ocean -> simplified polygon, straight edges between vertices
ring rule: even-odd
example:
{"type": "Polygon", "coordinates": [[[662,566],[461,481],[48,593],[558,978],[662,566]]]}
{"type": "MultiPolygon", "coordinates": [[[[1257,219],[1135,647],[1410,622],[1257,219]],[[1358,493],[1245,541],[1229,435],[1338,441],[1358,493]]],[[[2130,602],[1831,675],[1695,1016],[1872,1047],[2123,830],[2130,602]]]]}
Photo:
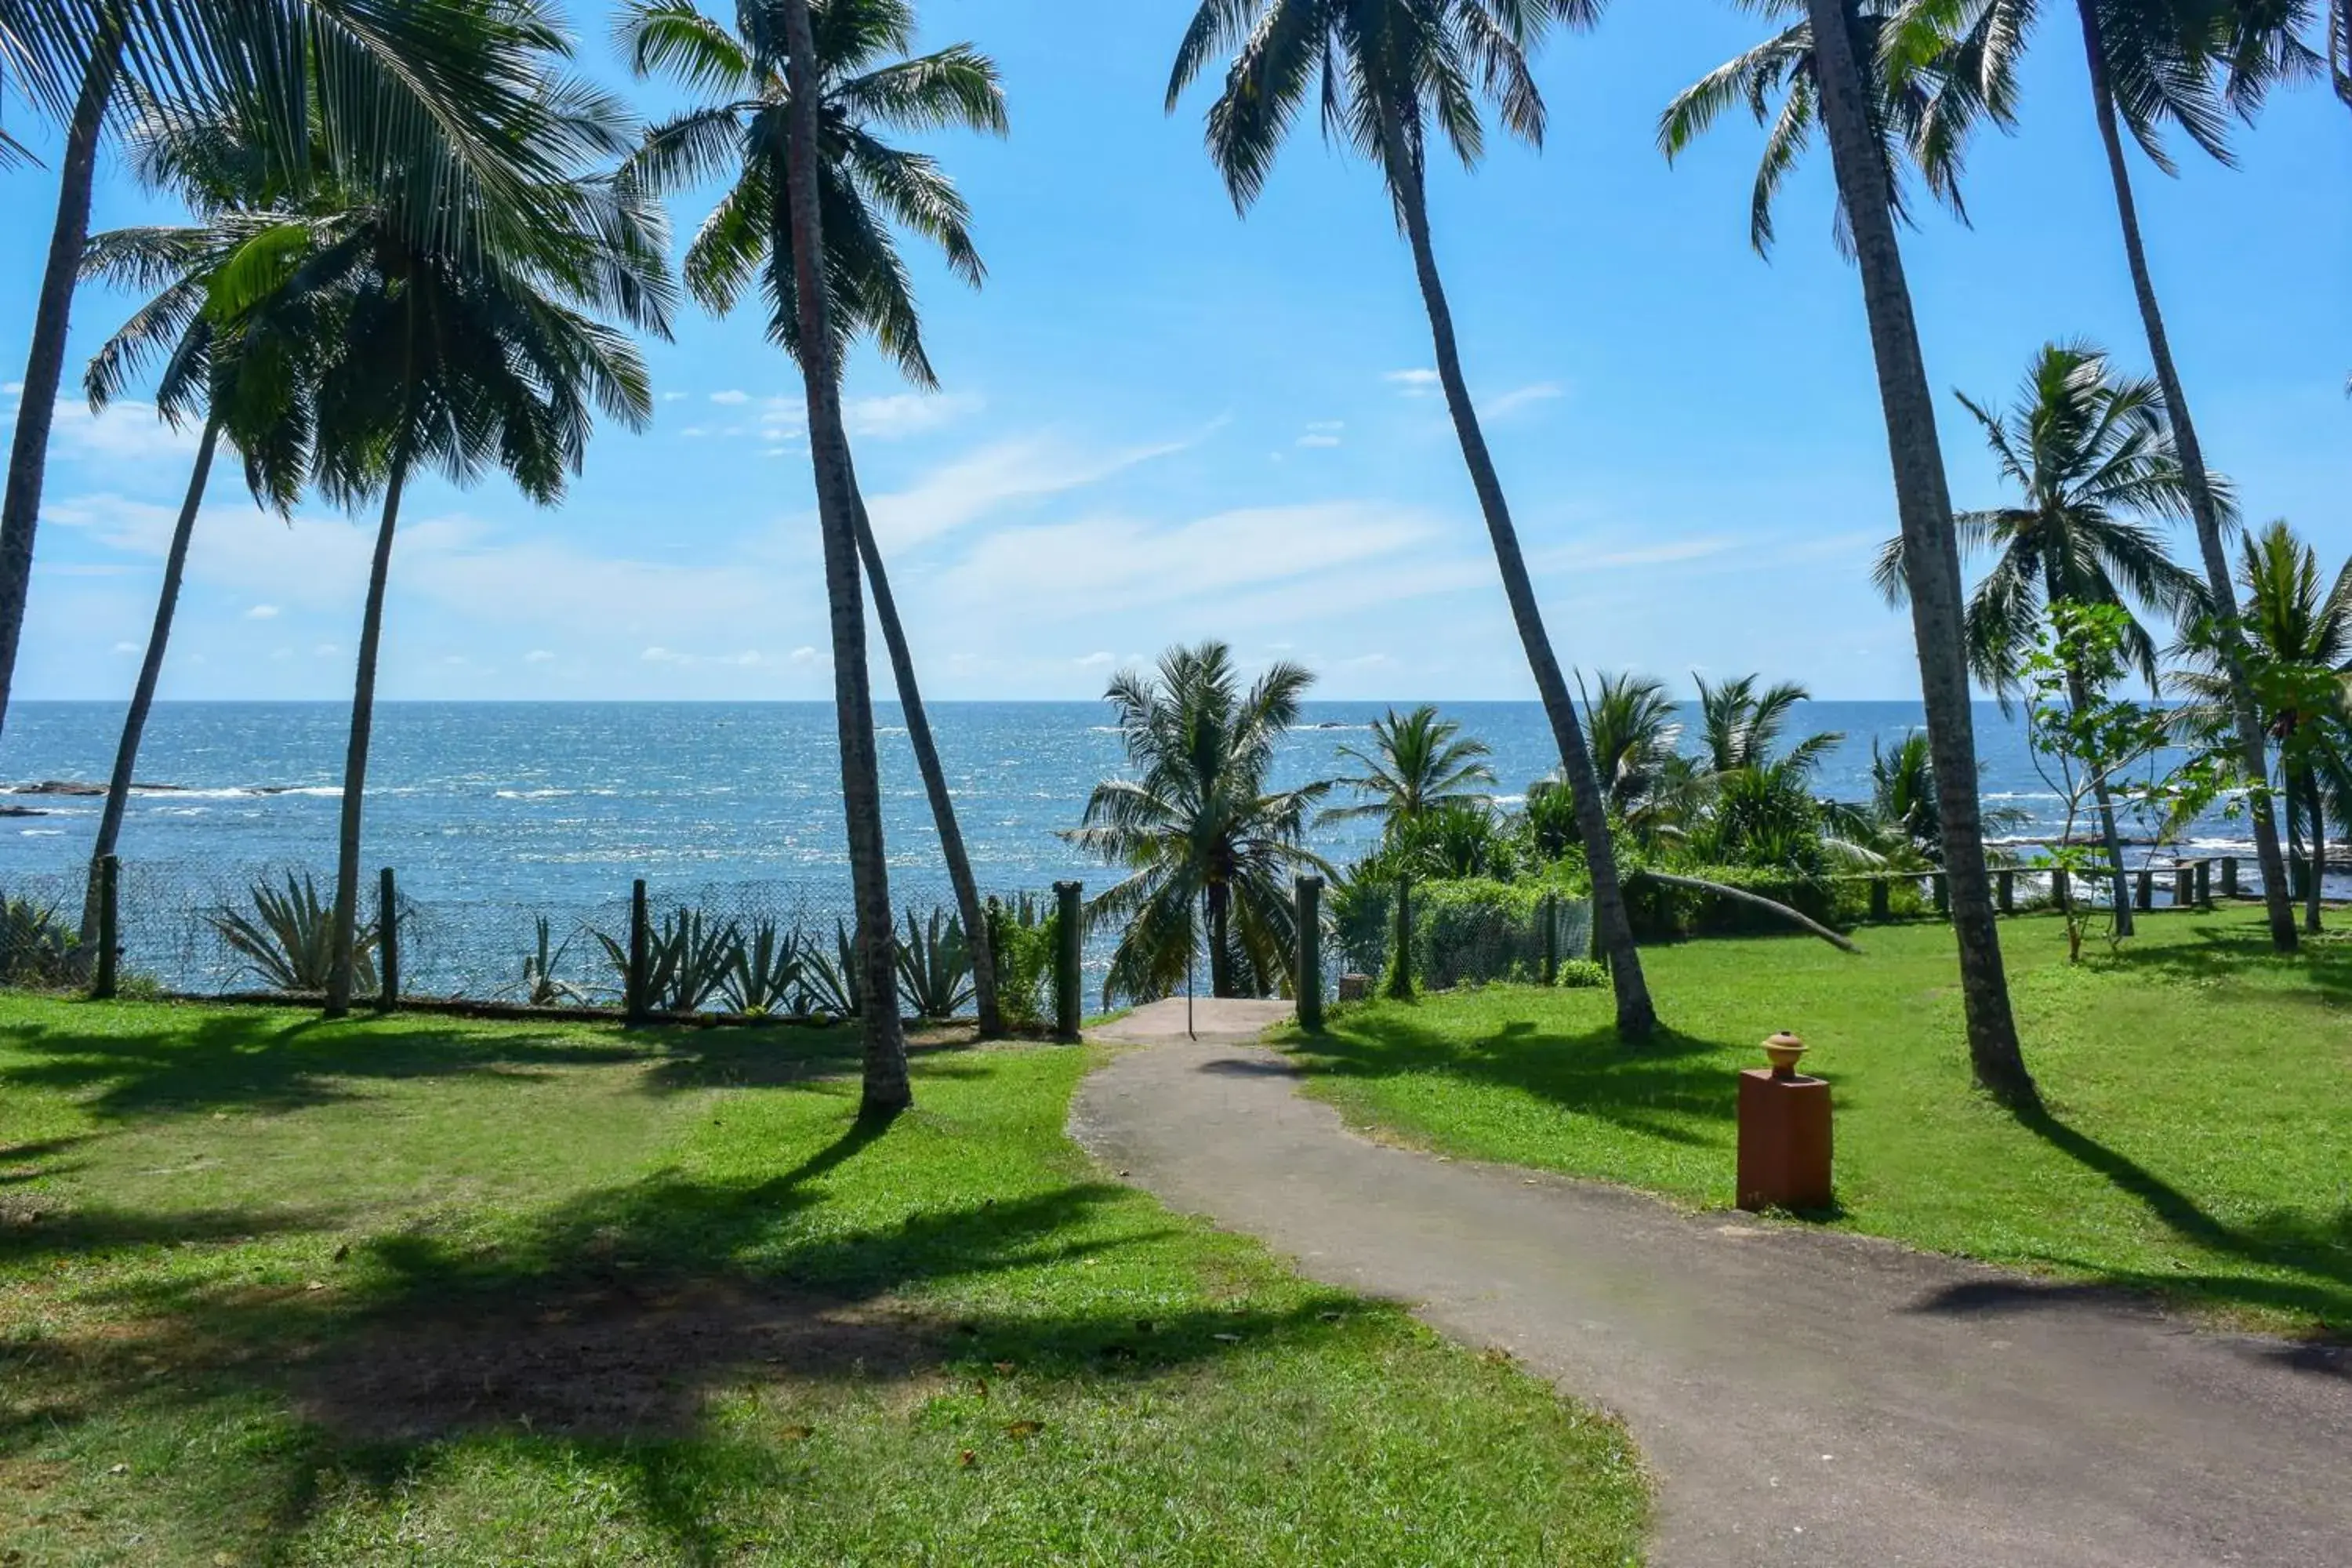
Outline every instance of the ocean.
{"type": "MultiPolygon", "coordinates": [[[[396,868],[404,892],[441,924],[421,957],[434,987],[482,994],[514,975],[539,913],[566,931],[583,922],[617,929],[632,879],[644,877],[664,902],[751,906],[823,921],[849,909],[832,708],[826,703],[380,703],[367,793],[365,864],[396,868]]],[[[161,703],[154,710],[120,847],[131,902],[231,900],[263,870],[332,868],[347,710],[332,703],[161,703]]],[[[1103,703],[936,703],[932,720],[978,879],[987,891],[1042,891],[1062,879],[1104,887],[1114,872],[1078,855],[1057,834],[1077,824],[1092,785],[1120,772],[1123,755],[1103,703]]],[[[0,779],[15,781],[5,804],[43,814],[0,820],[0,889],[78,886],[100,805],[92,797],[21,793],[39,781],[102,782],[110,770],[122,710],[113,703],[23,702],[13,706],[0,747],[0,779]]],[[[877,707],[895,903],[922,909],[951,901],[924,795],[895,703],[877,707]]],[[[1789,732],[1843,734],[1818,777],[1821,795],[1866,799],[1872,743],[1894,743],[1922,721],[1916,703],[1814,701],[1800,708],[1789,732]]],[[[2027,838],[2054,830],[2057,795],[2035,771],[2021,720],[1983,703],[1976,715],[1986,802],[2023,814],[2006,833],[2027,838]]],[[[1501,796],[1514,800],[1557,763],[1538,704],[1445,703],[1444,710],[1491,748],[1501,796]]],[[[1314,703],[1286,742],[1278,784],[1348,771],[1338,749],[1363,744],[1382,703],[1314,703]]],[[[1315,847],[1341,864],[1366,841],[1364,826],[1320,828],[1315,847]]],[[[2194,837],[2200,848],[2242,846],[2242,824],[2214,821],[2194,837]]]]}

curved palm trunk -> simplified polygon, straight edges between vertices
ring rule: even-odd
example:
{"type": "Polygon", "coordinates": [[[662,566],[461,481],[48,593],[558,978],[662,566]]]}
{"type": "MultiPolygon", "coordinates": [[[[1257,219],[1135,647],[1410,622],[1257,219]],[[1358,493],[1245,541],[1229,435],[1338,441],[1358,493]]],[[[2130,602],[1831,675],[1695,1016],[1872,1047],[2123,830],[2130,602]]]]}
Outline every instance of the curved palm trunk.
{"type": "Polygon", "coordinates": [[[1612,972],[1619,1037],[1627,1042],[1648,1039],[1657,1023],[1620,883],[1601,789],[1571,695],[1548,636],[1505,497],[1465,380],[1449,306],[1435,259],[1420,168],[1409,154],[1398,110],[1390,102],[1382,106],[1383,134],[1390,149],[1390,183],[1405,226],[1430,322],[1437,366],[1457,436],[1486,523],[1511,611],[1562,760],[1592,883],[1595,930],[1612,972]]]}
{"type": "Polygon", "coordinates": [[[166,652],[193,530],[207,484],[218,437],[218,418],[207,418],[184,500],[167,552],[165,568],[149,641],[125,720],[92,852],[80,932],[85,950],[97,939],[100,864],[115,851],[135,771],[137,757],[166,652]]]}
{"type": "Polygon", "coordinates": [[[982,1037],[1003,1034],[992,953],[986,920],[952,800],[929,726],[914,665],[870,520],[853,474],[851,482],[857,547],[888,652],[910,742],[928,795],[971,958],[975,1006],[982,1037]]]}
{"type": "Polygon", "coordinates": [[[338,857],[333,909],[333,945],[325,1016],[338,1018],[348,1013],[352,997],[364,788],[372,738],[373,709],[388,573],[408,463],[404,451],[395,456],[388,480],[373,557],[361,636],[339,820],[338,857]]]}
{"type": "Polygon", "coordinates": [[[912,1103],[902,1026],[897,1005],[893,928],[870,689],[856,530],[856,498],[826,320],[826,297],[817,268],[823,253],[816,177],[816,58],[807,0],[786,0],[783,6],[791,89],[787,188],[810,442],[819,512],[833,647],[837,725],[851,874],[867,1006],[863,1010],[864,1065],[861,1115],[892,1115],[912,1103]]]}
{"type": "MultiPolygon", "coordinates": [[[[2258,784],[2268,777],[2266,742],[2257,703],[2246,673],[2243,636],[2232,609],[2235,605],[2221,518],[2152,283],[2105,63],[2102,33],[2093,0],[2077,0],[2097,123],[2108,164],[2128,266],[2155,371],[2170,419],[2217,626],[2231,712],[2246,776],[2258,784]]],[[[2296,947],[2294,910],[2273,808],[2266,792],[2256,789],[2252,803],[2252,830],[2273,946],[2282,952],[2296,947]]]]}
{"type": "Polygon", "coordinates": [[[4,496],[0,494],[0,727],[4,729],[27,602],[49,441],[64,362],[74,289],[89,231],[95,163],[106,113],[118,79],[125,36],[111,10],[104,35],[94,43],[68,125],[56,215],[37,300],[4,496]]]}
{"type": "Polygon", "coordinates": [[[1935,775],[1972,1068],[1978,1083],[2003,1103],[2022,1109],[2038,1105],[2038,1093],[2022,1058],[2005,976],[1983,844],[1969,682],[1962,637],[1962,593],[1957,539],[1935,422],[1935,411],[1891,213],[1883,156],[1865,109],[1861,74],[1852,48],[1850,0],[1808,0],[1822,111],[1840,193],[1852,228],[1887,433],[1904,544],[1905,568],[1935,775]]]}

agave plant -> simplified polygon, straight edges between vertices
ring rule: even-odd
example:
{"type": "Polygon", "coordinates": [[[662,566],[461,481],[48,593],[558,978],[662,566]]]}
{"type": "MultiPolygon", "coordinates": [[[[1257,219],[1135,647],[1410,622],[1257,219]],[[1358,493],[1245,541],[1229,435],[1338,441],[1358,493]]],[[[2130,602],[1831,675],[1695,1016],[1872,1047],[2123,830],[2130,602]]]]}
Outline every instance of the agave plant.
{"type": "MultiPolygon", "coordinates": [[[[282,891],[264,881],[249,888],[250,912],[224,907],[207,916],[212,926],[270,990],[299,993],[324,992],[334,965],[331,906],[321,899],[310,875],[288,873],[282,891]]],[[[372,923],[354,929],[351,958],[356,991],[373,991],[377,985],[373,956],[380,937],[377,927],[372,923]]]]}
{"type": "Polygon", "coordinates": [[[858,970],[858,952],[845,923],[837,920],[835,952],[829,956],[811,944],[806,952],[801,1000],[803,1010],[847,1018],[862,1016],[863,1000],[858,970]]]}
{"type": "MultiPolygon", "coordinates": [[[[677,911],[648,934],[645,1002],[649,1011],[683,1015],[700,1011],[728,979],[736,950],[742,944],[739,930],[732,922],[714,928],[699,910],[677,911]]],[[[625,990],[630,971],[627,944],[601,931],[593,932],[625,990]]]]}
{"type": "Polygon", "coordinates": [[[738,934],[719,986],[730,1010],[742,1015],[762,1015],[789,1009],[803,989],[809,946],[797,928],[783,928],[765,919],[756,923],[747,936],[738,934]]]}
{"type": "Polygon", "coordinates": [[[935,907],[926,928],[919,923],[913,910],[907,912],[907,939],[898,948],[897,962],[900,994],[913,1014],[929,1019],[949,1019],[973,996],[971,954],[960,921],[935,907]]]}
{"type": "Polygon", "coordinates": [[[77,978],[79,961],[78,933],[59,919],[55,907],[27,897],[0,898],[0,985],[47,989],[62,985],[77,978]]]}
{"type": "Polygon", "coordinates": [[[541,915],[535,921],[536,942],[534,952],[524,959],[517,993],[526,1004],[536,1006],[583,1005],[590,1000],[585,989],[558,977],[555,972],[579,934],[577,929],[560,944],[552,942],[551,921],[541,915]]]}

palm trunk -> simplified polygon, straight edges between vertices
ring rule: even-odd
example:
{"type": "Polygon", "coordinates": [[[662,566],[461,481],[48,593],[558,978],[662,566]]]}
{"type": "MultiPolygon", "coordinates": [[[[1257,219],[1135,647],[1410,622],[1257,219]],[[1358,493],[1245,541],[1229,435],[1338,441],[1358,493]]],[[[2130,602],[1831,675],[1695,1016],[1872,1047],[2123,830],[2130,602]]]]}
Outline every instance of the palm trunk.
{"type": "Polygon", "coordinates": [[[823,251],[816,174],[818,85],[808,0],[784,0],[790,94],[787,185],[796,301],[833,646],[837,724],[851,875],[866,993],[862,1116],[893,1115],[913,1102],[902,1027],[897,1005],[893,926],[874,730],[856,522],[857,503],[826,318],[827,302],[819,271],[823,251]]]}
{"type": "Polygon", "coordinates": [[[372,736],[373,709],[389,567],[408,463],[404,448],[394,457],[385,492],[364,606],[341,804],[333,920],[333,942],[325,1016],[339,1018],[349,1012],[353,992],[363,798],[372,736]]]}
{"type": "Polygon", "coordinates": [[[1937,791],[1972,1068],[1978,1083],[2002,1103],[2021,1109],[2038,1105],[2038,1093],[2022,1058],[2004,973],[1983,843],[1970,688],[1962,639],[1962,593],[1957,539],[1935,422],[1935,412],[1891,212],[1882,151],[1864,104],[1862,75],[1853,52],[1851,0],[1808,0],[1822,117],[1855,247],[1887,434],[1904,545],[1905,566],[1937,791]]]}
{"type": "Polygon", "coordinates": [[[1450,309],[1433,253],[1421,168],[1408,148],[1397,106],[1388,101],[1381,105],[1383,136],[1389,147],[1390,184],[1407,233],[1431,325],[1437,366],[1457,436],[1487,526],[1509,605],[1560,754],[1591,879],[1595,931],[1612,973],[1618,1037],[1626,1042],[1645,1040],[1655,1031],[1656,1020],[1618,875],[1604,799],[1574,702],[1548,635],[1506,500],[1464,376],[1450,309]]]}
{"type": "MultiPolygon", "coordinates": [[[[2221,518],[2152,283],[2106,67],[2102,33],[2093,0],[2077,0],[2097,123],[2109,168],[2128,267],[2155,372],[2168,412],[2211,603],[2245,778],[2258,784],[2268,776],[2266,742],[2256,700],[2247,676],[2243,637],[2237,618],[2221,518]]],[[[2273,946],[2282,952],[2296,947],[2294,910],[2273,808],[2266,792],[2257,787],[2251,803],[2252,830],[2273,946]]]]}
{"type": "Polygon", "coordinates": [[[2308,844],[2309,868],[2304,919],[2304,930],[2315,935],[2322,931],[2322,882],[2326,867],[2325,806],[2316,767],[2305,768],[2305,812],[2309,826],[2308,844]]]}
{"type": "Polygon", "coordinates": [[[97,938],[100,865],[115,851],[133,779],[137,757],[166,652],[193,530],[207,484],[218,437],[218,417],[207,418],[185,496],[167,552],[165,570],[146,650],[126,716],[92,852],[81,929],[81,942],[86,950],[97,938]]]}
{"type": "Polygon", "coordinates": [[[1224,998],[1235,994],[1228,943],[1230,915],[1230,894],[1223,884],[1212,884],[1206,891],[1212,994],[1213,997],[1224,998]]]}
{"type": "Polygon", "coordinates": [[[56,216],[39,291],[4,496],[0,496],[0,727],[4,729],[28,597],[48,447],[67,346],[73,294],[89,232],[95,164],[106,113],[117,82],[125,39],[119,17],[108,10],[101,37],[94,41],[68,130],[56,216]]]}
{"type": "Polygon", "coordinates": [[[972,964],[974,998],[980,1031],[984,1038],[1003,1033],[988,927],[954,806],[928,720],[911,655],[866,510],[852,475],[853,497],[857,545],[875,611],[886,641],[910,741],[925,786],[964,930],[972,964]]]}

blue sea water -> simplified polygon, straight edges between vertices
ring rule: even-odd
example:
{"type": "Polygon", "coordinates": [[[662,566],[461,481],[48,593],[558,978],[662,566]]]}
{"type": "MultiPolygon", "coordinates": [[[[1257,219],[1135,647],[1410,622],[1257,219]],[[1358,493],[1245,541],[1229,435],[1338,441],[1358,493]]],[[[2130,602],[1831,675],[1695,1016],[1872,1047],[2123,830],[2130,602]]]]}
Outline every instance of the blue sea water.
{"type": "MultiPolygon", "coordinates": [[[[367,792],[365,864],[397,867],[405,893],[429,910],[452,910],[436,962],[446,987],[478,991],[513,973],[537,912],[558,922],[616,921],[635,877],[677,902],[756,888],[745,901],[823,917],[849,907],[833,712],[829,704],[389,703],[379,706],[367,792]]],[[[139,778],[157,786],[136,794],[120,841],[129,887],[202,886],[227,898],[259,867],[331,868],[348,714],[337,704],[159,704],[142,748],[139,778]]],[[[1101,888],[1112,873],[1079,856],[1057,833],[1076,824],[1092,785],[1120,772],[1121,750],[1101,703],[938,703],[932,720],[979,880],[991,891],[1040,890],[1065,878],[1101,888]]],[[[122,710],[115,704],[26,702],[13,706],[0,747],[0,780],[103,781],[110,768],[122,710]]],[[[895,704],[877,708],[895,901],[922,908],[950,900],[934,828],[895,704]]],[[[79,877],[98,817],[96,799],[17,794],[7,800],[46,815],[0,820],[0,887],[79,877]]],[[[1916,704],[1816,701],[1799,710],[1791,735],[1836,731],[1846,737],[1820,773],[1821,793],[1835,798],[1866,798],[1871,744],[1895,742],[1921,721],[1916,704]]],[[[1445,710],[1491,748],[1502,795],[1514,797],[1554,768],[1557,757],[1539,705],[1459,702],[1445,710]]],[[[2034,770],[2020,723],[1988,703],[1977,714],[1987,803],[2024,811],[2017,837],[2051,830],[2054,796],[2034,770]]],[[[1362,743],[1381,703],[1317,703],[1286,742],[1277,775],[1286,784],[1346,771],[1338,748],[1362,743]]],[[[1362,827],[1318,829],[1317,847],[1341,860],[1362,844],[1362,827]]],[[[2213,824],[2214,842],[2232,840],[2237,825],[2213,824]]]]}

